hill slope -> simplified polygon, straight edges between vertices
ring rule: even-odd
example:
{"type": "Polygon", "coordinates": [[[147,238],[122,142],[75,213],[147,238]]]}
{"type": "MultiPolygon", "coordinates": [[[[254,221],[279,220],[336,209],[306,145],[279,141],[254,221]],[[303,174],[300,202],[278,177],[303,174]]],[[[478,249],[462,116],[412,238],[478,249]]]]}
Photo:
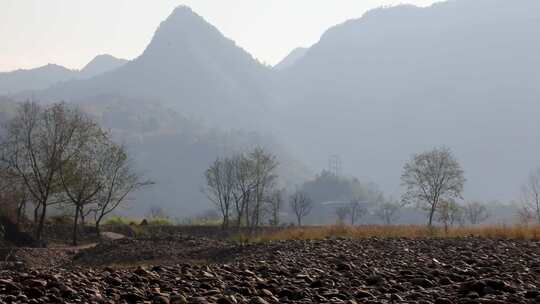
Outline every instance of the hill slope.
{"type": "Polygon", "coordinates": [[[72,79],[76,76],[77,72],[55,64],[48,64],[48,65],[33,69],[25,70],[19,70],[11,72],[6,72],[0,73],[0,95],[6,95],[15,93],[26,90],[36,90],[45,89],[56,83],[72,79]]]}
{"type": "Polygon", "coordinates": [[[55,64],[49,64],[45,66],[33,69],[12,71],[0,73],[0,95],[10,95],[25,91],[43,90],[62,82],[79,79],[86,79],[115,69],[125,64],[127,60],[116,58],[110,55],[98,55],[81,70],[71,70],[55,64]]]}
{"type": "MultiPolygon", "coordinates": [[[[401,169],[412,153],[442,145],[451,147],[463,165],[467,178],[466,199],[509,200],[516,197],[521,182],[531,168],[538,165],[540,143],[534,130],[540,129],[540,55],[540,2],[533,0],[508,1],[504,0],[455,0],[423,8],[404,6],[373,10],[359,19],[348,21],[327,31],[317,43],[285,69],[267,69],[187,7],[179,7],[160,25],[148,47],[141,56],[111,71],[86,80],[70,81],[43,91],[32,92],[32,96],[48,101],[69,100],[90,105],[117,99],[123,100],[123,106],[142,116],[150,107],[140,100],[148,100],[167,109],[171,108],[190,121],[204,120],[198,128],[209,137],[210,126],[218,126],[215,144],[205,144],[195,136],[167,138],[150,132],[138,150],[149,156],[158,155],[162,157],[145,161],[146,169],[156,168],[156,177],[167,176],[167,180],[195,178],[203,166],[188,168],[200,155],[207,155],[206,161],[223,151],[215,147],[231,143],[236,148],[245,144],[251,130],[263,130],[271,134],[314,168],[326,167],[328,155],[340,154],[345,173],[378,183],[390,195],[398,198],[401,169]],[[243,130],[232,139],[226,136],[234,128],[243,130]],[[184,169],[172,170],[169,164],[176,160],[184,169]],[[161,152],[153,151],[153,146],[162,148],[161,152]]],[[[129,138],[138,138],[138,128],[123,127],[129,138]]],[[[168,194],[163,200],[180,196],[172,182],[168,194]]],[[[194,184],[185,183],[191,186],[189,199],[196,202],[194,184]]],[[[182,133],[183,127],[167,128],[171,133],[182,133]]],[[[126,117],[119,115],[109,123],[114,124],[126,117]]],[[[164,118],[160,115],[150,125],[164,118]]]]}
{"type": "Polygon", "coordinates": [[[124,59],[120,59],[110,55],[105,54],[103,55],[98,55],[91,61],[81,70],[80,70],[79,74],[77,78],[82,79],[90,78],[115,69],[127,63],[128,61],[124,59]]]}
{"type": "Polygon", "coordinates": [[[540,85],[540,2],[532,0],[513,1],[493,0],[458,0],[438,4],[425,8],[402,6],[371,11],[359,19],[346,22],[331,29],[293,66],[280,72],[280,101],[278,111],[283,115],[277,128],[281,130],[280,134],[299,154],[308,156],[311,165],[324,166],[328,155],[340,154],[347,172],[371,179],[398,195],[401,169],[412,153],[440,145],[450,146],[462,162],[468,179],[467,192],[469,198],[513,199],[523,178],[532,167],[537,166],[540,143],[535,132],[540,126],[540,85]]]}
{"type": "Polygon", "coordinates": [[[70,82],[55,87],[49,90],[35,93],[43,99],[52,101],[60,99],[75,100],[89,100],[99,95],[121,96],[127,98],[141,98],[161,101],[187,116],[205,120],[214,124],[238,127],[258,125],[260,120],[255,117],[262,115],[267,93],[263,88],[270,69],[263,66],[231,40],[223,36],[218,30],[188,8],[181,6],[176,9],[159,27],[147,48],[141,56],[113,71],[88,80],[70,82]]]}
{"type": "Polygon", "coordinates": [[[309,49],[307,48],[300,47],[295,49],[282,60],[272,68],[278,70],[282,70],[284,69],[292,66],[300,59],[306,54],[309,49]]]}

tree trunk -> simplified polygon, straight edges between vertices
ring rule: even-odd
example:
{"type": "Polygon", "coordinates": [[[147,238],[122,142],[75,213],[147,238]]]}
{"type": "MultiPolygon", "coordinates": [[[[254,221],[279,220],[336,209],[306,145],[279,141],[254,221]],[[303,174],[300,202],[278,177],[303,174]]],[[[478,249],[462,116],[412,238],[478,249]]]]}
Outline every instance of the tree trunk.
{"type": "Polygon", "coordinates": [[[229,224],[229,222],[228,215],[225,214],[223,218],[222,229],[225,230],[228,228],[229,224]]]}
{"type": "Polygon", "coordinates": [[[279,212],[277,208],[274,211],[273,222],[273,226],[279,226],[279,212]]]}
{"type": "Polygon", "coordinates": [[[229,212],[230,214],[229,208],[227,205],[225,208],[225,213],[224,217],[223,226],[224,229],[228,229],[229,227],[229,212]]]}
{"type": "Polygon", "coordinates": [[[99,238],[101,237],[100,224],[102,218],[98,218],[95,223],[96,233],[97,237],[99,238]]]}
{"type": "Polygon", "coordinates": [[[237,206],[237,211],[238,213],[236,221],[236,228],[239,232],[241,227],[243,217],[244,209],[244,208],[242,205],[239,209],[237,206]]]}
{"type": "Polygon", "coordinates": [[[85,217],[83,208],[81,207],[79,212],[80,216],[80,222],[83,227],[85,223],[85,217]]]}
{"type": "Polygon", "coordinates": [[[41,205],[38,203],[34,208],[34,226],[35,224],[37,228],[37,226],[39,221],[39,210],[41,205]]]}
{"type": "Polygon", "coordinates": [[[37,241],[41,241],[42,240],[42,236],[44,225],[46,214],[47,208],[47,204],[45,203],[41,203],[42,207],[41,214],[39,218],[39,221],[36,233],[36,239],[37,241]]]}
{"type": "Polygon", "coordinates": [[[77,205],[76,205],[74,218],[73,229],[72,241],[74,246],[77,246],[77,242],[78,226],[78,221],[80,213],[80,207],[77,205]]]}
{"type": "Polygon", "coordinates": [[[246,221],[246,227],[248,227],[249,228],[251,224],[251,218],[250,220],[251,213],[250,215],[251,210],[249,209],[251,209],[248,202],[247,204],[246,202],[246,209],[245,213],[246,221]]]}
{"type": "Polygon", "coordinates": [[[84,235],[86,231],[85,228],[86,223],[85,219],[84,208],[81,206],[79,214],[80,214],[80,230],[83,235],[84,235]]]}
{"type": "Polygon", "coordinates": [[[432,205],[430,212],[428,224],[428,227],[432,227],[433,217],[435,212],[435,208],[436,206],[437,205],[433,204],[432,205]]]}
{"type": "Polygon", "coordinates": [[[16,224],[18,229],[20,229],[20,225],[24,215],[26,212],[26,200],[24,200],[20,202],[18,207],[17,212],[16,224]]]}

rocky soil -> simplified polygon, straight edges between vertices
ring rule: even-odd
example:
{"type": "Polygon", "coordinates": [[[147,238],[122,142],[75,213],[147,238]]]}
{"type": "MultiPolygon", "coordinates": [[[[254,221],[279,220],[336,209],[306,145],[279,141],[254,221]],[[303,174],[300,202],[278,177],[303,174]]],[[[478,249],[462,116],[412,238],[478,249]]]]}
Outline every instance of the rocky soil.
{"type": "Polygon", "coordinates": [[[120,240],[102,244],[95,248],[84,250],[72,257],[71,261],[59,266],[33,269],[0,271],[0,303],[260,303],[436,303],[540,303],[540,241],[516,241],[473,238],[453,239],[372,239],[351,240],[343,239],[308,241],[283,241],[243,246],[226,242],[187,238],[163,240],[120,240]],[[119,265],[124,259],[136,266],[119,265]]]}
{"type": "Polygon", "coordinates": [[[234,258],[235,254],[241,247],[234,243],[230,242],[211,239],[188,236],[178,236],[172,237],[168,236],[151,239],[135,239],[127,238],[99,243],[96,247],[81,251],[73,257],[73,264],[77,265],[92,266],[131,266],[139,264],[153,264],[168,265],[180,263],[197,263],[220,262],[226,259],[234,258]]]}

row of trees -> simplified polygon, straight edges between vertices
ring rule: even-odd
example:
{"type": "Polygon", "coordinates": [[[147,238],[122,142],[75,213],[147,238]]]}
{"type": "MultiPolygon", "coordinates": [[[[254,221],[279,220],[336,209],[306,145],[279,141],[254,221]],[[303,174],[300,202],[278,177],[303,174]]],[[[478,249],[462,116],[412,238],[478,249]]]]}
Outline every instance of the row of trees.
{"type": "Polygon", "coordinates": [[[453,200],[443,200],[439,202],[436,212],[438,221],[444,225],[445,231],[448,231],[449,227],[453,226],[457,224],[462,225],[466,223],[473,225],[479,224],[489,218],[490,213],[486,205],[480,202],[475,201],[467,202],[462,205],[453,200]]]}
{"type": "MultiPolygon", "coordinates": [[[[248,153],[240,153],[229,157],[216,159],[212,165],[205,172],[206,183],[204,192],[207,196],[216,206],[222,216],[222,225],[223,229],[246,227],[252,231],[264,224],[279,226],[281,222],[281,213],[285,207],[284,203],[285,190],[278,188],[278,176],[276,172],[278,164],[276,156],[259,147],[248,153]]],[[[304,192],[299,190],[289,196],[288,205],[296,220],[297,224],[301,225],[303,220],[313,209],[313,200],[304,192]]]]}
{"type": "MultiPolygon", "coordinates": [[[[470,202],[462,206],[456,203],[456,199],[463,199],[462,195],[465,181],[464,173],[458,161],[447,147],[442,147],[415,155],[405,166],[401,177],[402,185],[407,189],[402,198],[403,204],[414,203],[429,211],[428,226],[432,226],[435,214],[438,216],[438,220],[444,224],[446,228],[456,222],[463,222],[467,221],[471,224],[478,224],[489,217],[488,209],[484,204],[477,202],[470,202]]],[[[540,223],[540,168],[531,172],[522,189],[521,207],[519,211],[520,219],[525,222],[534,221],[540,223]]]]}
{"type": "Polygon", "coordinates": [[[151,184],[151,181],[143,181],[135,171],[124,147],[115,143],[111,138],[111,134],[103,129],[90,117],[77,108],[58,103],[45,107],[33,102],[25,102],[19,106],[16,114],[2,129],[0,136],[0,184],[2,211],[20,223],[25,216],[27,208],[32,207],[35,239],[42,240],[44,224],[51,207],[56,207],[71,211],[73,218],[73,244],[77,243],[78,227],[80,222],[84,222],[85,218],[92,215],[99,235],[100,224],[104,217],[120,206],[131,192],[151,184]]]}
{"type": "MultiPolygon", "coordinates": [[[[337,207],[335,210],[336,215],[339,223],[346,223],[348,218],[350,224],[354,225],[358,223],[360,219],[370,213],[370,210],[366,204],[362,203],[357,199],[353,199],[351,202],[344,206],[337,207]]],[[[377,203],[372,213],[387,225],[391,224],[398,218],[398,214],[402,206],[397,202],[381,198],[377,203]]]]}
{"type": "MultiPolygon", "coordinates": [[[[478,224],[489,216],[486,206],[475,201],[460,205],[456,203],[455,198],[461,198],[465,180],[461,167],[448,148],[438,148],[431,151],[415,155],[411,161],[405,165],[402,181],[407,190],[400,201],[386,200],[381,192],[374,187],[363,188],[359,182],[332,176],[324,172],[319,178],[309,184],[308,191],[317,184],[326,185],[331,188],[319,193],[320,187],[315,187],[315,193],[323,199],[328,200],[327,194],[340,188],[346,197],[356,195],[348,204],[337,207],[335,212],[340,223],[350,222],[352,226],[370,212],[389,225],[396,220],[402,207],[413,204],[428,211],[428,225],[432,226],[434,221],[439,221],[447,228],[455,224],[463,224],[467,221],[472,224],[478,224]],[[333,187],[327,185],[338,185],[333,187]]],[[[208,197],[218,208],[221,214],[223,228],[246,226],[252,230],[264,223],[280,225],[280,213],[283,207],[284,190],[277,189],[277,177],[276,170],[278,163],[275,156],[257,147],[252,152],[236,154],[230,157],[216,159],[205,173],[206,183],[204,191],[208,197]]],[[[304,218],[310,214],[314,207],[314,201],[304,188],[293,193],[289,198],[289,207],[298,225],[302,224],[304,218]]]]}
{"type": "MultiPolygon", "coordinates": [[[[463,225],[467,223],[474,225],[478,224],[486,220],[490,215],[489,211],[486,205],[480,202],[475,201],[459,204],[454,200],[448,201],[442,200],[438,204],[436,211],[435,209],[436,220],[444,225],[446,229],[456,224],[463,225]]],[[[359,220],[369,214],[371,214],[379,219],[384,223],[389,225],[399,218],[400,211],[404,206],[399,202],[391,200],[384,200],[377,204],[372,211],[365,204],[361,204],[358,200],[352,200],[349,204],[335,208],[335,212],[337,217],[338,223],[345,223],[348,221],[351,225],[355,225],[359,220]]],[[[432,208],[428,208],[429,213],[432,208]]]]}
{"type": "Polygon", "coordinates": [[[279,213],[282,206],[282,193],[277,187],[277,177],[276,170],[278,163],[275,156],[261,148],[257,148],[250,152],[237,154],[230,157],[216,159],[214,163],[205,171],[206,185],[203,191],[211,201],[218,207],[223,219],[223,228],[228,228],[233,226],[237,228],[244,226],[252,230],[263,224],[265,220],[274,225],[279,225],[279,213]]]}

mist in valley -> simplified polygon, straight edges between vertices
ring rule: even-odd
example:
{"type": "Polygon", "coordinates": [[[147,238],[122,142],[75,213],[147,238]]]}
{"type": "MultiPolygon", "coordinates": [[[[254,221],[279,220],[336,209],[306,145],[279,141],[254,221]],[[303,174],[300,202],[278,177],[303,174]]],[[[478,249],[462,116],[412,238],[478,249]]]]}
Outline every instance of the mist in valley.
{"type": "MultiPolygon", "coordinates": [[[[78,108],[106,130],[114,141],[126,147],[135,169],[154,185],[130,194],[128,203],[115,210],[113,214],[142,219],[158,209],[174,223],[192,223],[200,219],[221,222],[220,205],[207,196],[208,179],[205,173],[218,160],[248,154],[259,148],[276,159],[270,192],[278,189],[283,202],[279,211],[281,225],[295,224],[296,220],[290,202],[295,193],[302,192],[312,201],[312,211],[306,215],[305,224],[331,224],[350,221],[352,205],[362,206],[356,224],[400,223],[425,223],[429,213],[419,201],[404,202],[404,166],[423,153],[446,148],[463,170],[464,185],[458,194],[446,198],[464,210],[476,203],[486,208],[484,223],[509,223],[523,220],[524,206],[530,206],[526,189],[539,165],[540,142],[537,137],[540,89],[539,2],[532,0],[511,1],[493,0],[445,1],[424,7],[401,5],[373,9],[362,15],[329,28],[314,45],[292,49],[291,54],[273,66],[263,64],[188,6],[179,6],[159,25],[145,50],[133,60],[119,59],[110,55],[99,55],[79,71],[52,64],[37,68],[0,73],[0,119],[5,123],[16,117],[18,105],[29,100],[45,108],[60,102],[78,108]]],[[[265,209],[260,220],[265,226],[272,221],[271,212],[265,209]]],[[[461,224],[471,222],[462,215],[461,224]]]]}
{"type": "Polygon", "coordinates": [[[247,1],[181,0],[140,1],[0,0],[0,261],[0,303],[241,304],[316,303],[424,303],[429,304],[540,303],[540,0],[408,0],[398,5],[394,0],[290,1],[251,0],[247,1]]]}

